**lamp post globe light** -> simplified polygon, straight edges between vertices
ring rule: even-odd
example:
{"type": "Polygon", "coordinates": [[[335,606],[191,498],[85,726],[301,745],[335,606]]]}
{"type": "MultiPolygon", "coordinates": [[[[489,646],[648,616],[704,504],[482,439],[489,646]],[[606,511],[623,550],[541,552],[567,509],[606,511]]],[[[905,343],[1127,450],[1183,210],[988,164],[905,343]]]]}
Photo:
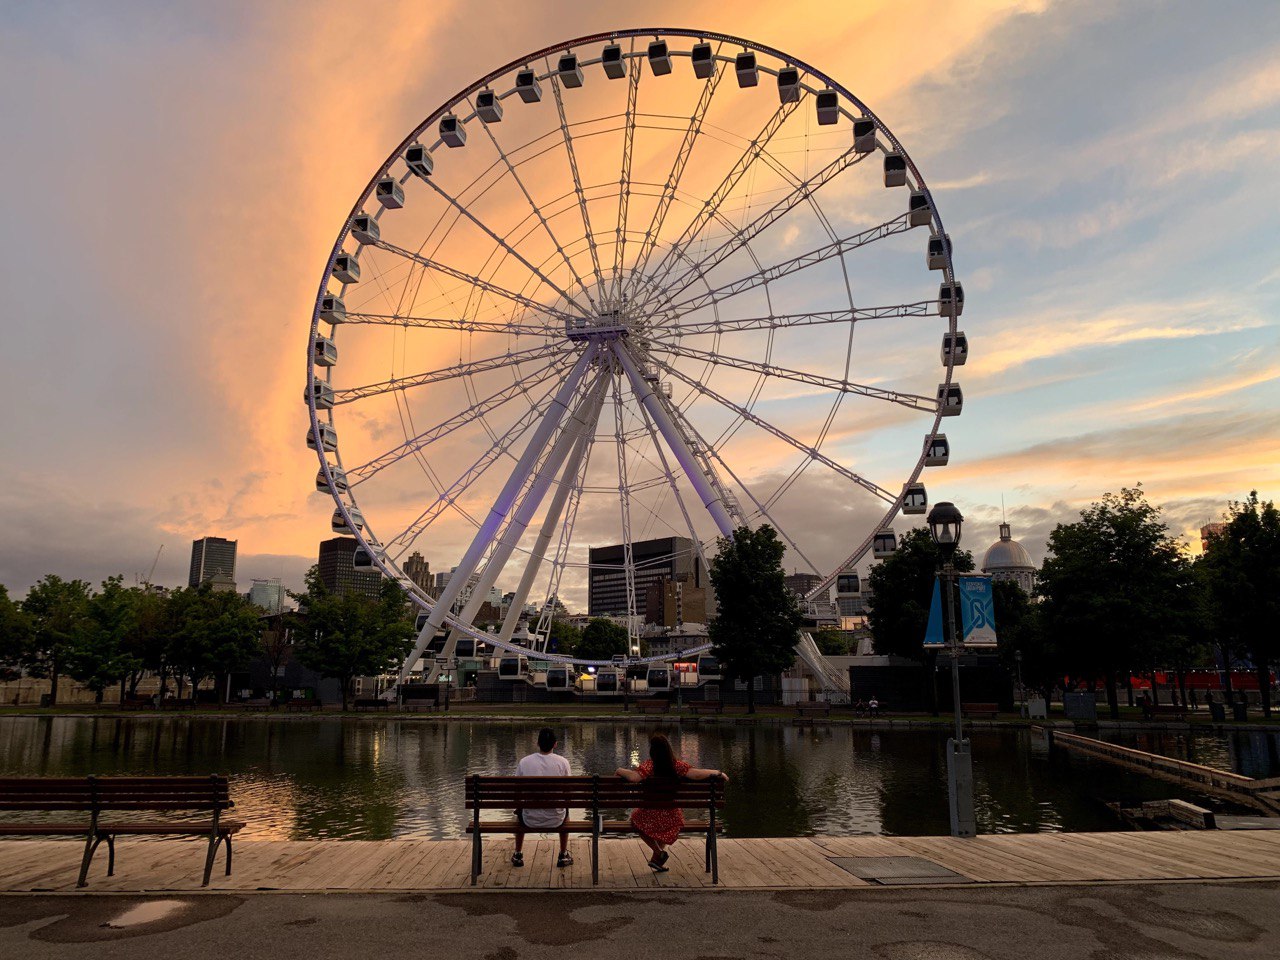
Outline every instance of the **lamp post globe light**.
{"type": "Polygon", "coordinates": [[[953,559],[961,540],[963,516],[953,503],[944,501],[936,504],[928,513],[927,522],[931,536],[938,548],[942,563],[940,575],[945,584],[944,629],[952,650],[952,664],[951,668],[955,734],[948,742],[947,759],[950,815],[952,836],[971,837],[977,833],[974,815],[972,760],[969,741],[963,737],[959,673],[960,643],[954,620],[953,584],[956,574],[953,559]]]}

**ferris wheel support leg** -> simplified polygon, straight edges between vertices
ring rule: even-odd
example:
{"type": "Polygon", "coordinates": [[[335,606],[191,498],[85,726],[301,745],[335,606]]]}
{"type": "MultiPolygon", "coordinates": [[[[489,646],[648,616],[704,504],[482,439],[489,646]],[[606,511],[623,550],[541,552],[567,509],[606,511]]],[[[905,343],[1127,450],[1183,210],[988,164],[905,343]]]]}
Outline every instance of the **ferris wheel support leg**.
{"type": "Polygon", "coordinates": [[[640,402],[651,417],[671,449],[680,467],[689,479],[723,536],[733,537],[734,525],[721,499],[704,475],[695,457],[651,387],[641,376],[628,348],[622,343],[616,341],[613,350],[618,359],[640,402]]]}
{"type": "MultiPolygon", "coordinates": [[[[593,427],[601,405],[607,378],[601,377],[599,384],[582,398],[568,424],[556,440],[533,480],[532,484],[499,537],[496,545],[459,617],[459,621],[470,625],[479,611],[489,590],[494,584],[535,514],[571,449],[576,447],[588,428],[593,427]]],[[[450,630],[442,655],[445,659],[452,658],[459,631],[455,628],[450,630]]]]}
{"type": "Polygon", "coordinates": [[[586,348],[562,383],[547,411],[454,573],[438,598],[409,655],[401,667],[399,683],[403,684],[413,666],[422,655],[470,578],[505,518],[552,434],[558,427],[583,377],[597,353],[597,346],[593,343],[586,348]]]}
{"type": "MultiPolygon", "coordinates": [[[[510,641],[540,568],[576,479],[581,462],[588,445],[587,431],[583,431],[580,435],[562,473],[561,482],[553,497],[519,584],[500,630],[499,639],[505,642],[510,641]]],[[[594,413],[598,416],[599,410],[598,404],[594,413]]]]}

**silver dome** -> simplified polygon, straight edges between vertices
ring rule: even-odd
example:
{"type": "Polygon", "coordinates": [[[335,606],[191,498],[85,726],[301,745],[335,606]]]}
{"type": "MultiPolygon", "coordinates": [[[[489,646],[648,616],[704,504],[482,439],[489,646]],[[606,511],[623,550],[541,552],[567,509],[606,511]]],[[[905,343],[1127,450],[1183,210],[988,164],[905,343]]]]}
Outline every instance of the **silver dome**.
{"type": "Polygon", "coordinates": [[[1035,571],[1035,565],[1025,548],[1018,542],[1011,539],[1009,524],[1000,524],[1000,539],[989,548],[980,567],[984,573],[1013,570],[1022,570],[1035,571]]]}

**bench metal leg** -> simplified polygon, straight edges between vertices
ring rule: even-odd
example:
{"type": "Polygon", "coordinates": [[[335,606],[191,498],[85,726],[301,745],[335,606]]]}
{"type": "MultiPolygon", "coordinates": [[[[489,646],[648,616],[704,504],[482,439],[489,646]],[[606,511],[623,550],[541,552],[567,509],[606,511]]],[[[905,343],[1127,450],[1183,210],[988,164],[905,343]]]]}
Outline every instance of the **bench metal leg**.
{"type": "Polygon", "coordinates": [[[232,837],[228,833],[224,838],[226,853],[226,858],[225,875],[230,877],[232,870],[232,837]]]}
{"type": "Polygon", "coordinates": [[[208,886],[210,881],[213,864],[215,860],[219,839],[216,835],[210,837],[206,857],[202,882],[202,886],[208,886]]]}
{"type": "Polygon", "coordinates": [[[711,868],[713,885],[718,885],[718,851],[715,832],[710,833],[711,841],[711,868]]]}
{"type": "Polygon", "coordinates": [[[78,875],[77,887],[85,887],[87,884],[87,876],[94,851],[96,850],[98,839],[96,835],[91,833],[86,839],[79,876],[78,875]]]}
{"type": "Polygon", "coordinates": [[[472,853],[471,886],[476,886],[479,874],[482,872],[482,845],[481,834],[478,828],[473,832],[472,853]]]}
{"type": "Polygon", "coordinates": [[[593,825],[591,845],[592,873],[592,880],[593,886],[598,885],[599,867],[599,841],[601,826],[600,818],[598,816],[593,819],[593,825]]]}
{"type": "Polygon", "coordinates": [[[114,850],[114,834],[107,834],[106,838],[109,854],[108,876],[114,876],[114,861],[115,857],[114,850]]]}

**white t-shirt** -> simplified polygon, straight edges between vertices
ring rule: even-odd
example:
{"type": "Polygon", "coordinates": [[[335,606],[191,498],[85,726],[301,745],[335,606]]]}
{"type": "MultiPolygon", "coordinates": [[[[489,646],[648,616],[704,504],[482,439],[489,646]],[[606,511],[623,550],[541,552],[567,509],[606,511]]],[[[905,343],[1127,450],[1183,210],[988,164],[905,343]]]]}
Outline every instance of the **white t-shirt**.
{"type": "MultiPolygon", "coordinates": [[[[566,758],[557,754],[540,752],[527,755],[518,762],[516,776],[568,776],[572,774],[566,758]]],[[[567,809],[549,809],[525,808],[522,814],[524,823],[531,828],[555,828],[560,826],[568,816],[567,809]]]]}

